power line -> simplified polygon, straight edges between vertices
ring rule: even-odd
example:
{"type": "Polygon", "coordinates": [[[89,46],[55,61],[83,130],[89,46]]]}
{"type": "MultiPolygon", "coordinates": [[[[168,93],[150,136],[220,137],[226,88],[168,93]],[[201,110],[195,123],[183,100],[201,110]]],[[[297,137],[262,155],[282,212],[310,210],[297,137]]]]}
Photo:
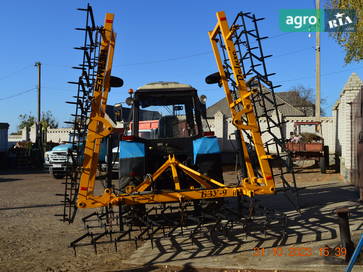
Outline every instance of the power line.
{"type": "MultiPolygon", "coordinates": [[[[207,55],[211,55],[213,53],[210,49],[209,51],[205,51],[189,55],[182,56],[178,57],[162,59],[158,60],[141,62],[136,63],[132,63],[117,65],[113,65],[113,67],[126,67],[131,66],[144,65],[160,63],[173,61],[186,59],[196,57],[207,55]]],[[[268,37],[268,39],[272,39],[281,37],[292,34],[297,32],[287,32],[268,37]]],[[[274,57],[278,57],[292,54],[307,50],[307,48],[297,51],[288,52],[284,54],[274,56],[274,57]]],[[[64,65],[56,64],[44,63],[43,65],[59,67],[71,68],[72,67],[64,65]]]]}
{"type": "Polygon", "coordinates": [[[54,87],[50,86],[44,86],[43,89],[57,91],[67,94],[69,94],[69,92],[74,92],[74,90],[70,87],[61,89],[61,88],[54,87]]]}
{"type": "MultiPolygon", "coordinates": [[[[331,72],[322,74],[321,76],[323,77],[324,76],[329,76],[335,74],[337,74],[345,72],[354,71],[363,69],[363,67],[359,68],[355,68],[343,70],[331,72]]],[[[312,76],[306,76],[302,77],[289,80],[281,81],[276,82],[276,83],[280,83],[296,81],[304,79],[312,78],[316,76],[314,75],[312,76]]]]}
{"type": "MultiPolygon", "coordinates": [[[[131,66],[144,65],[160,63],[174,61],[192,58],[206,55],[210,55],[213,53],[210,49],[209,51],[206,51],[188,55],[178,57],[162,59],[158,60],[148,61],[142,62],[132,63],[117,65],[113,65],[113,67],[127,67],[131,66]]],[[[284,53],[279,55],[273,56],[275,57],[279,57],[293,54],[308,50],[310,47],[308,48],[304,48],[302,49],[284,53]]],[[[56,64],[44,63],[44,65],[59,67],[71,68],[70,67],[70,66],[56,64]]],[[[281,37],[295,32],[288,32],[269,37],[269,39],[281,37]]]]}
{"type": "Polygon", "coordinates": [[[298,33],[296,32],[285,32],[287,33],[283,33],[275,35],[268,37],[268,39],[272,39],[281,37],[295,33],[298,33]]]}
{"type": "Polygon", "coordinates": [[[272,58],[275,58],[285,56],[294,54],[309,50],[313,49],[311,48],[313,47],[306,47],[308,48],[304,48],[299,50],[292,51],[277,55],[272,55],[272,58]]]}
{"type": "Polygon", "coordinates": [[[37,88],[30,88],[32,89],[25,90],[17,93],[13,95],[1,98],[0,97],[0,101],[6,100],[12,98],[19,96],[32,91],[36,89],[37,88]]]}
{"type": "Polygon", "coordinates": [[[161,60],[150,61],[144,62],[135,63],[119,65],[115,65],[114,67],[119,67],[134,66],[139,65],[152,64],[166,62],[191,58],[204,55],[209,55],[213,52],[211,51],[204,51],[206,52],[202,52],[190,55],[178,57],[173,58],[169,58],[161,60]]]}
{"type": "MultiPolygon", "coordinates": [[[[355,68],[343,70],[330,72],[329,73],[325,73],[321,75],[323,77],[330,76],[330,75],[342,73],[351,71],[362,70],[363,68],[363,67],[359,68],[355,68]]],[[[310,76],[306,76],[289,80],[281,81],[277,81],[274,83],[278,84],[287,82],[291,82],[300,80],[304,79],[313,78],[316,76],[314,75],[310,76]]],[[[217,91],[217,89],[202,89],[202,91],[217,91]]]]}
{"type": "Polygon", "coordinates": [[[18,70],[12,72],[2,77],[0,77],[0,80],[6,79],[20,72],[29,68],[33,66],[34,65],[28,65],[18,70]]]}
{"type": "Polygon", "coordinates": [[[72,67],[68,65],[53,64],[46,63],[42,63],[43,67],[45,65],[46,66],[61,67],[71,69],[72,67]]]}
{"type": "MultiPolygon", "coordinates": [[[[178,57],[152,61],[143,62],[124,64],[120,65],[116,65],[113,67],[123,67],[140,65],[144,65],[160,63],[173,61],[191,58],[206,55],[211,55],[212,53],[212,51],[207,51],[195,54],[178,57]]],[[[274,56],[273,55],[274,58],[279,57],[285,56],[298,53],[311,49],[310,46],[309,48],[305,48],[298,50],[297,50],[274,56]]]]}

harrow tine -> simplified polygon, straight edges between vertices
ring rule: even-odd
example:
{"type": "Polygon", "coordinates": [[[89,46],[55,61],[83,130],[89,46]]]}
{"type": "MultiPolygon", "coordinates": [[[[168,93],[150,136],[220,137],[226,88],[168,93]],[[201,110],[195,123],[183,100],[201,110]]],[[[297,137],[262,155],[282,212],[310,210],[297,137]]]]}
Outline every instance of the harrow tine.
{"type": "MultiPolygon", "coordinates": [[[[134,241],[135,247],[139,248],[139,241],[150,240],[151,248],[154,248],[156,239],[166,238],[171,240],[175,245],[178,244],[177,237],[187,235],[191,243],[199,248],[204,248],[203,244],[199,241],[200,238],[205,237],[217,246],[226,243],[224,239],[231,241],[241,241],[232,234],[238,230],[241,232],[246,232],[246,236],[250,235],[248,232],[246,223],[236,210],[225,205],[213,210],[204,209],[199,217],[195,216],[195,211],[192,210],[188,211],[188,205],[183,204],[181,208],[169,206],[153,207],[146,209],[143,220],[137,224],[138,228],[132,227],[132,224],[126,226],[125,231],[118,231],[114,232],[112,229],[113,223],[106,221],[109,220],[105,214],[109,213],[109,210],[105,211],[98,215],[95,213],[85,216],[87,220],[96,216],[102,223],[97,226],[93,226],[87,225],[86,234],[72,242],[70,246],[74,248],[88,244],[94,247],[95,254],[98,253],[97,244],[111,243],[117,252],[118,250],[118,243],[125,241],[134,241]],[[169,221],[164,219],[168,215],[173,217],[175,221],[167,233],[164,226],[169,225],[169,221]],[[89,230],[99,228],[101,224],[103,231],[99,233],[95,233],[89,230]],[[90,242],[83,243],[83,241],[90,238],[90,242]],[[181,222],[181,217],[184,217],[183,224],[181,222]],[[199,239],[198,233],[202,234],[199,239]],[[202,230],[206,226],[206,231],[202,230]]],[[[271,227],[273,220],[277,220],[283,231],[280,236],[284,235],[284,227],[286,224],[283,217],[275,219],[274,211],[263,207],[255,201],[249,203],[255,206],[256,215],[261,213],[265,218],[259,223],[255,222],[256,225],[260,225],[261,234],[265,235],[271,227]]],[[[123,220],[133,222],[134,217],[133,213],[122,212],[122,216],[123,220]]],[[[121,221],[119,218],[113,218],[116,224],[121,221]]]]}
{"type": "MultiPolygon", "coordinates": [[[[181,201],[170,204],[157,206],[153,204],[145,204],[145,209],[138,209],[137,205],[123,209],[124,202],[118,206],[118,212],[107,207],[98,212],[94,212],[82,218],[86,233],[72,242],[70,246],[75,250],[78,246],[89,245],[94,247],[95,254],[98,253],[97,245],[107,243],[112,243],[117,251],[119,242],[128,241],[134,241],[136,249],[139,245],[139,241],[150,240],[151,247],[159,243],[161,238],[168,238],[176,249],[182,249],[178,240],[180,236],[187,237],[200,248],[204,246],[198,240],[199,236],[206,237],[216,245],[223,245],[226,239],[239,241],[239,238],[233,237],[235,232],[243,232],[247,235],[256,235],[256,231],[249,228],[251,221],[254,220],[259,232],[266,236],[273,224],[281,222],[281,227],[285,225],[272,211],[263,207],[254,198],[250,198],[250,203],[242,202],[241,196],[237,196],[238,202],[234,208],[228,207],[229,204],[221,204],[206,208],[194,206],[195,211],[190,208],[192,201],[181,201]]],[[[74,121],[69,123],[73,125],[73,132],[81,137],[72,138],[71,144],[76,148],[75,156],[71,151],[72,162],[69,167],[71,175],[66,178],[64,194],[60,195],[63,199],[63,221],[73,222],[77,208],[76,203],[81,169],[80,158],[84,155],[81,146],[84,141],[79,139],[86,134],[91,105],[94,105],[93,86],[101,72],[96,54],[102,38],[105,33],[104,29],[95,25],[92,8],[88,4],[87,9],[81,9],[87,12],[86,26],[77,30],[85,31],[84,45],[75,49],[83,52],[83,63],[73,68],[83,71],[77,82],[71,81],[71,84],[77,85],[77,94],[74,101],[69,103],[75,105],[74,121]]],[[[230,30],[236,31],[230,37],[237,48],[236,52],[243,75],[253,77],[257,83],[257,91],[253,90],[248,94],[255,106],[253,110],[256,111],[257,119],[264,118],[267,124],[266,132],[272,136],[271,143],[266,143],[265,147],[277,148],[280,153],[285,143],[274,129],[280,127],[282,123],[280,119],[275,120],[268,114],[281,106],[276,103],[272,82],[268,79],[275,74],[267,72],[265,60],[272,55],[264,55],[261,46],[261,40],[268,38],[260,36],[257,26],[257,22],[263,19],[248,13],[239,13],[230,30]]],[[[222,63],[234,103],[232,108],[236,111],[243,111],[242,104],[235,100],[241,101],[247,97],[240,93],[238,87],[240,81],[233,76],[236,66],[231,64],[235,58],[229,59],[227,55],[228,48],[219,35],[218,45],[223,58],[222,63]]],[[[280,174],[283,182],[284,190],[291,190],[291,186],[283,176],[283,170],[281,166],[281,173],[274,172],[270,174],[274,177],[280,174]]],[[[246,142],[254,138],[244,130],[246,142]]],[[[262,170],[253,170],[258,178],[262,170]]],[[[241,122],[248,122],[247,117],[243,116],[241,122]]],[[[252,148],[248,152],[260,154],[252,148]]],[[[282,159],[282,155],[278,152],[277,159],[282,159]]],[[[266,154],[272,154],[267,148],[266,154]]],[[[254,112],[249,108],[249,114],[254,112]]]]}
{"type": "Polygon", "coordinates": [[[74,47],[73,49],[77,50],[81,50],[84,51],[88,49],[87,47],[81,47],[83,46],[79,47],[74,47]]]}
{"type": "Polygon", "coordinates": [[[91,18],[92,29],[95,29],[96,27],[95,21],[94,18],[93,11],[91,6],[88,7],[89,12],[90,20],[91,18]]]}

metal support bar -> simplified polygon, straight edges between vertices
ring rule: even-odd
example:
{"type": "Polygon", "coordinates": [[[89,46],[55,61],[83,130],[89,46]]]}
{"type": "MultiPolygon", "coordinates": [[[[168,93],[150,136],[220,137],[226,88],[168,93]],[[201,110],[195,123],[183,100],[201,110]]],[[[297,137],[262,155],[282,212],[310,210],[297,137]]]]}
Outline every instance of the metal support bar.
{"type": "Polygon", "coordinates": [[[349,210],[346,208],[341,208],[336,210],[336,212],[338,217],[338,221],[342,246],[345,248],[347,253],[345,257],[345,261],[348,262],[351,258],[353,254],[354,250],[354,244],[351,239],[351,236],[349,226],[349,210]]]}
{"type": "MultiPolygon", "coordinates": [[[[252,110],[252,103],[250,97],[251,93],[247,87],[238,57],[232,38],[233,34],[228,25],[225,13],[223,12],[217,12],[218,23],[213,32],[209,32],[209,36],[221,79],[221,81],[225,91],[227,103],[230,107],[233,120],[232,123],[236,126],[238,130],[249,130],[255,147],[259,164],[263,177],[262,181],[268,188],[266,192],[275,186],[272,176],[272,171],[267,160],[260,159],[266,156],[266,153],[264,149],[258,122],[254,112],[252,110]],[[218,43],[222,48],[222,52],[226,51],[228,58],[228,60],[224,53],[224,62],[228,62],[232,71],[226,71],[226,66],[222,64],[218,43]],[[232,80],[232,77],[226,77],[226,74],[233,74],[234,82],[232,85],[238,95],[238,98],[233,98],[228,82],[232,80]],[[235,106],[242,103],[243,110],[236,110],[235,106]],[[217,40],[217,34],[221,37],[217,40]],[[246,119],[247,124],[243,123],[246,119]],[[220,45],[222,41],[224,45],[220,45]],[[241,116],[245,115],[245,119],[241,116]]],[[[256,178],[243,138],[241,136],[241,145],[243,147],[248,176],[242,183],[254,183],[256,178]]],[[[232,32],[235,32],[235,27],[232,32]]]]}
{"type": "Polygon", "coordinates": [[[115,35],[112,29],[114,15],[107,12],[103,30],[102,41],[99,55],[97,77],[94,89],[90,119],[84,152],[84,159],[77,202],[78,206],[83,208],[96,203],[99,205],[111,196],[107,193],[100,197],[94,197],[93,193],[100,147],[101,139],[112,132],[112,127],[104,117],[105,113],[106,103],[110,87],[110,78],[114,51],[115,39],[115,35]]]}

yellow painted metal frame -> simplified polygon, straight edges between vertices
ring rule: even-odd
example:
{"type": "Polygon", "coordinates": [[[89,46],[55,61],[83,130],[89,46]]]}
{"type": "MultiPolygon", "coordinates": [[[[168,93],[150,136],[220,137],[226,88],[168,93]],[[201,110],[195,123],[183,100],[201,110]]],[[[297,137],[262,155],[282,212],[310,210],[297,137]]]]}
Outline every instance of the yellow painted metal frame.
{"type": "Polygon", "coordinates": [[[106,103],[108,98],[108,94],[110,89],[110,78],[114,52],[115,41],[116,35],[113,31],[113,26],[114,14],[107,13],[102,31],[102,38],[99,55],[97,75],[92,98],[91,111],[84,151],[84,158],[81,175],[77,203],[78,207],[83,208],[93,206],[93,203],[98,202],[106,203],[110,200],[108,190],[101,196],[93,196],[101,140],[112,132],[113,128],[111,124],[105,118],[106,103]]]}
{"type": "Polygon", "coordinates": [[[211,199],[227,197],[233,197],[245,195],[250,197],[256,194],[273,194],[275,187],[270,166],[267,160],[271,157],[265,153],[261,136],[250,99],[251,92],[246,86],[233,43],[230,39],[232,34],[229,28],[223,12],[217,12],[218,23],[213,31],[209,33],[228,103],[232,112],[233,124],[240,130],[249,130],[252,135],[262,172],[263,178],[256,178],[242,134],[242,142],[248,175],[239,186],[227,186],[196,171],[182,164],[175,159],[174,155],[170,155],[165,163],[154,173],[145,177],[144,181],[136,187],[129,187],[124,194],[115,195],[110,188],[106,188],[101,196],[93,195],[98,156],[101,139],[111,133],[112,127],[104,118],[105,109],[109,88],[109,77],[111,71],[115,37],[112,28],[113,14],[106,14],[104,38],[102,42],[100,60],[102,55],[107,56],[107,62],[98,64],[101,70],[98,74],[97,81],[94,92],[94,101],[92,105],[92,112],[88,129],[84,159],[77,204],[79,208],[91,208],[122,204],[132,205],[171,202],[179,202],[188,200],[211,199]],[[240,94],[237,100],[233,101],[215,39],[218,33],[221,33],[224,40],[240,94]],[[171,168],[174,190],[158,192],[147,191],[169,167],[171,168]],[[192,188],[181,190],[178,170],[183,172],[201,185],[201,188],[192,188]],[[242,111],[237,112],[233,107],[240,103],[243,107],[242,111]],[[242,115],[246,115],[248,123],[243,125],[242,115]]]}
{"type": "Polygon", "coordinates": [[[146,176],[143,182],[136,187],[129,188],[125,194],[115,195],[110,189],[106,189],[103,195],[98,197],[94,196],[89,196],[86,206],[79,205],[80,208],[91,208],[122,204],[130,205],[163,203],[168,202],[180,202],[190,200],[212,199],[228,197],[235,197],[244,195],[252,197],[255,194],[266,194],[263,186],[252,184],[250,184],[247,180],[244,185],[235,187],[225,185],[198,172],[184,165],[176,160],[174,156],[169,155],[168,160],[151,176],[146,176]],[[175,191],[166,190],[155,194],[153,191],[145,191],[152,186],[156,181],[168,168],[171,168],[175,191]],[[182,171],[201,185],[201,188],[194,188],[192,187],[186,190],[181,190],[179,180],[178,170],[182,171]]]}
{"type": "Polygon", "coordinates": [[[217,13],[217,19],[218,21],[213,31],[209,32],[209,36],[210,40],[217,64],[220,76],[221,76],[221,81],[232,116],[232,122],[237,129],[241,131],[241,141],[248,177],[242,181],[242,187],[246,188],[250,185],[248,184],[261,185],[260,193],[267,194],[274,193],[275,185],[271,168],[267,159],[271,159],[271,156],[266,154],[261,135],[250,97],[254,92],[247,87],[242,71],[241,66],[232,37],[235,29],[229,28],[225,13],[222,11],[217,13]],[[234,100],[231,92],[223,65],[218,46],[217,41],[219,35],[222,37],[236,84],[239,98],[234,100]],[[242,131],[246,131],[251,134],[262,174],[263,178],[257,178],[255,174],[251,163],[242,131]],[[242,111],[236,111],[235,106],[237,105],[242,105],[242,111]],[[245,116],[247,120],[247,124],[243,123],[242,116],[245,116]]]}
{"type": "Polygon", "coordinates": [[[244,195],[251,196],[254,194],[266,194],[262,191],[264,187],[247,183],[246,181],[245,186],[234,187],[225,185],[198,172],[184,165],[176,160],[174,156],[169,155],[168,160],[151,176],[147,176],[142,183],[128,191],[128,193],[117,195],[113,194],[110,189],[106,189],[103,195],[98,197],[94,196],[90,196],[87,200],[86,206],[79,205],[80,208],[90,208],[101,207],[109,205],[117,205],[121,203],[126,205],[147,204],[171,202],[180,202],[189,200],[212,199],[227,197],[235,197],[244,195]],[[169,168],[171,168],[175,191],[165,191],[158,193],[154,193],[151,191],[145,191],[149,188],[151,188],[153,183],[157,182],[157,179],[169,168]],[[190,188],[187,190],[181,190],[179,180],[178,170],[182,171],[201,185],[201,188],[190,188]]]}

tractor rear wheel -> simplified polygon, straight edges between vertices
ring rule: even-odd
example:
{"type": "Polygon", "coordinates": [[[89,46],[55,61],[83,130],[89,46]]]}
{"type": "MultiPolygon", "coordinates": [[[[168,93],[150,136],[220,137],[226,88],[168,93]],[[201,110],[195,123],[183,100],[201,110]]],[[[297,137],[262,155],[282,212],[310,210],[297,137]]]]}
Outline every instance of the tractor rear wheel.
{"type": "Polygon", "coordinates": [[[319,162],[320,168],[320,172],[322,173],[326,173],[326,160],[324,156],[322,157],[320,157],[319,162]]]}

